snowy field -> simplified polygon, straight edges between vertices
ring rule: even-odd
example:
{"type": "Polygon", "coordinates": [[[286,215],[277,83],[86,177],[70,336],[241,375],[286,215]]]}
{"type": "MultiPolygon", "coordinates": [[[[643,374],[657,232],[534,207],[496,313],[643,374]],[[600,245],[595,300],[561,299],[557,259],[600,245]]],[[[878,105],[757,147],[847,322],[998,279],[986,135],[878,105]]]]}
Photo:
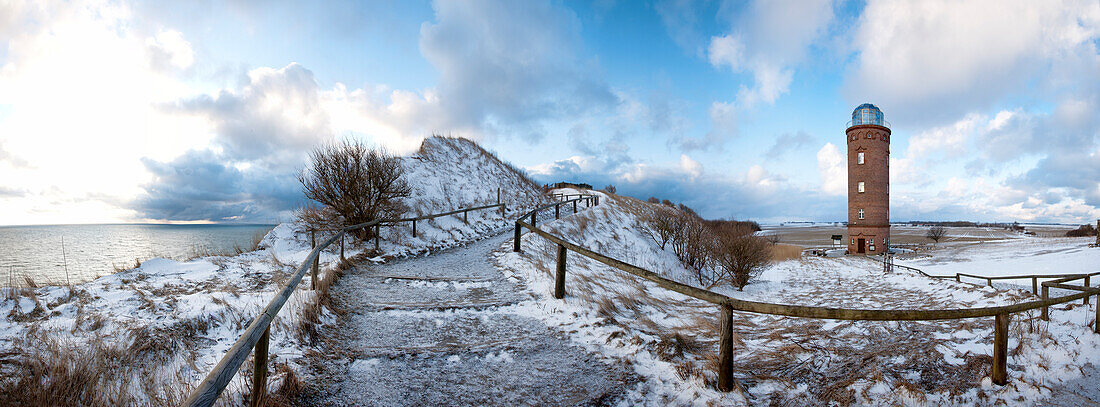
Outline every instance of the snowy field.
{"type": "MultiPolygon", "coordinates": [[[[651,283],[577,255],[569,253],[565,301],[551,299],[556,246],[532,234],[524,234],[523,253],[514,253],[504,244],[495,255],[498,266],[522,280],[542,299],[528,312],[572,334],[573,338],[591,349],[624,360],[646,379],[637,385],[626,404],[841,405],[1034,405],[1081,378],[1084,366],[1100,363],[1100,336],[1092,333],[1096,305],[1069,304],[1052,308],[1050,322],[1038,320],[1036,312],[1015,314],[1010,325],[1008,371],[1010,384],[996,387],[988,376],[992,355],[993,318],[919,322],[839,321],[781,317],[735,312],[735,374],[738,388],[729,394],[715,391],[718,307],[665,290],[651,283]]],[[[787,261],[772,265],[742,292],[726,286],[716,290],[736,298],[788,304],[872,309],[939,309],[995,306],[1034,300],[1030,293],[927,278],[906,270],[884,275],[880,263],[858,257],[814,258],[787,261]]],[[[691,285],[692,279],[669,250],[661,250],[649,236],[648,226],[638,220],[650,205],[631,198],[612,196],[603,199],[599,207],[540,226],[583,246],[691,285]]],[[[983,244],[942,250],[912,264],[931,266],[941,254],[978,261],[1004,261],[997,269],[1002,271],[1021,263],[1016,259],[1041,256],[1059,272],[1096,259],[1100,254],[1074,250],[1088,242],[1062,239],[1043,240],[1064,249],[1020,251],[1040,239],[1016,239],[1000,245],[983,244]]]]}
{"type": "MultiPolygon", "coordinates": [[[[154,258],[133,269],[70,286],[7,289],[0,303],[0,373],[0,405],[178,405],[215,365],[310,252],[310,237],[305,226],[284,222],[268,233],[255,251],[235,256],[207,256],[184,261],[154,258]]],[[[537,186],[523,182],[515,171],[469,141],[429,137],[420,153],[402,159],[413,194],[407,201],[410,216],[496,203],[498,187],[508,211],[484,210],[469,213],[468,224],[460,214],[419,222],[415,239],[408,224],[383,227],[380,252],[373,252],[373,242],[349,243],[345,256],[379,259],[408,256],[460,245],[506,229],[513,218],[537,203],[537,186]]],[[[302,356],[315,348],[317,324],[331,323],[334,315],[311,288],[308,275],[272,323],[270,349],[273,381],[267,386],[278,396],[288,375],[299,369],[302,356]]],[[[250,387],[251,362],[246,362],[223,396],[222,401],[234,406],[243,403],[250,387]]],[[[321,255],[321,280],[332,282],[339,258],[338,244],[321,255]]],[[[331,235],[317,234],[318,243],[331,235]]]]}

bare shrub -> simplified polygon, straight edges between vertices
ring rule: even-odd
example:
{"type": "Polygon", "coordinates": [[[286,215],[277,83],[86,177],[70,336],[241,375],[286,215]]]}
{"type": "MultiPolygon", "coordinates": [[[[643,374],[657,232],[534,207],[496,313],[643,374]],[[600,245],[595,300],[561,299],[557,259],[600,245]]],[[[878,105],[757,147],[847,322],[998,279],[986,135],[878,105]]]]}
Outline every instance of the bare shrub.
{"type": "Polygon", "coordinates": [[[946,236],[947,229],[943,226],[937,225],[930,227],[925,236],[925,237],[937,243],[946,236]]]}
{"type": "Polygon", "coordinates": [[[664,250],[669,241],[676,235],[678,223],[676,219],[679,215],[676,210],[662,206],[656,206],[642,215],[642,221],[648,226],[647,230],[654,242],[658,244],[662,251],[664,250]]]}
{"type": "Polygon", "coordinates": [[[1066,232],[1065,237],[1078,237],[1097,236],[1097,230],[1090,224],[1086,224],[1081,226],[1077,229],[1071,230],[1066,232]]]}
{"type": "Polygon", "coordinates": [[[609,184],[602,189],[602,191],[607,193],[610,194],[616,194],[617,188],[613,185],[609,184]]]}
{"type": "Polygon", "coordinates": [[[703,220],[693,213],[680,212],[677,216],[673,217],[675,235],[670,241],[674,253],[684,266],[693,273],[700,284],[705,287],[712,287],[720,282],[720,281],[711,268],[713,257],[714,238],[708,229],[703,220]]]}
{"type": "Polygon", "coordinates": [[[658,204],[661,202],[660,199],[659,199],[655,197],[651,197],[649,198],[648,198],[647,202],[653,204],[658,204]]]}
{"type": "Polygon", "coordinates": [[[717,237],[717,246],[714,254],[716,266],[719,270],[720,279],[727,282],[741,290],[770,263],[772,254],[771,245],[764,239],[753,235],[750,229],[740,226],[732,225],[728,227],[715,230],[717,237]]]}
{"type": "MultiPolygon", "coordinates": [[[[321,216],[336,216],[329,221],[346,225],[363,223],[384,217],[397,216],[405,211],[400,199],[410,195],[411,189],[403,178],[404,168],[398,158],[381,149],[373,149],[358,141],[346,140],[340,143],[322,145],[310,153],[310,163],[299,176],[306,197],[329,208],[331,212],[321,211],[321,216]]],[[[356,231],[363,237],[369,237],[370,227],[356,231]]]]}

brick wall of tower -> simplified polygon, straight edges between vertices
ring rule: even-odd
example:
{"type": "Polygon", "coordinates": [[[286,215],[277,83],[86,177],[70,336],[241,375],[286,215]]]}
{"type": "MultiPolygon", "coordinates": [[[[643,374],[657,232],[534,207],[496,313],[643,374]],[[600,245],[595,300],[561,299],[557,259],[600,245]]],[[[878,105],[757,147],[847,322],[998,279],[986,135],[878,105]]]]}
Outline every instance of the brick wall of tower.
{"type": "Polygon", "coordinates": [[[864,238],[864,254],[878,254],[887,250],[889,239],[889,144],[891,132],[888,128],[876,125],[857,125],[847,129],[848,175],[848,233],[849,254],[858,254],[858,239],[864,238]],[[864,164],[858,164],[858,152],[864,152],[864,164]],[[858,189],[859,182],[864,182],[864,192],[860,193],[858,189]],[[858,213],[860,209],[864,209],[864,219],[859,219],[858,213]],[[870,249],[870,239],[874,240],[874,250],[870,249]]]}

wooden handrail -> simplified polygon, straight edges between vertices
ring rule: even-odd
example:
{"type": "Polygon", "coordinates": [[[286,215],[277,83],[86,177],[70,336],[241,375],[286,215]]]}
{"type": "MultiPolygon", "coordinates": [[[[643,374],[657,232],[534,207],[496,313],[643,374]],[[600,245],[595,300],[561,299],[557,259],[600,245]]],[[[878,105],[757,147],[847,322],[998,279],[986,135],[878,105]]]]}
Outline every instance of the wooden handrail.
{"type": "MultiPolygon", "coordinates": [[[[339,232],[313,248],[309,254],[298,267],[290,279],[261,312],[249,325],[241,336],[227,352],[215,367],[193,391],[183,405],[205,407],[211,406],[218,398],[235,375],[254,348],[266,350],[269,325],[296,289],[308,270],[317,262],[322,251],[349,232],[354,230],[371,227],[385,223],[420,220],[466,212],[503,206],[503,204],[494,204],[411,218],[389,219],[376,220],[331,230],[339,232]],[[260,347],[256,346],[262,339],[264,343],[260,347]]],[[[256,369],[257,373],[253,383],[266,383],[266,369],[256,369]]],[[[257,405],[264,395],[259,393],[254,389],[252,404],[257,405]]],[[[258,356],[256,360],[266,360],[266,355],[258,356]]]]}
{"type": "MultiPolygon", "coordinates": [[[[521,227],[526,229],[558,245],[557,268],[555,287],[555,298],[561,298],[565,296],[566,252],[570,250],[611,267],[648,280],[663,288],[717,305],[721,308],[718,388],[723,391],[733,390],[732,368],[732,325],[728,321],[732,310],[764,314],[805,318],[876,321],[907,321],[959,319],[995,316],[994,360],[991,375],[993,382],[999,385],[1007,384],[1006,358],[1008,322],[1011,314],[1043,307],[1043,319],[1047,318],[1047,307],[1067,302],[1100,294],[1100,289],[1060,284],[1071,280],[1084,279],[1087,287],[1089,278],[1100,273],[985,277],[960,273],[955,276],[932,276],[916,268],[901,266],[934,278],[957,278],[965,276],[989,279],[1013,279],[1058,277],[1058,279],[1043,283],[1043,296],[1041,300],[994,307],[945,309],[936,310],[914,309],[883,310],[879,309],[858,309],[789,305],[742,300],[661,277],[656,273],[602,254],[573,243],[537,227],[534,218],[539,210],[591,197],[585,197],[569,201],[559,202],[538,208],[519,217],[516,222],[514,251],[521,252],[521,227]],[[1048,298],[1048,287],[1061,288],[1071,287],[1082,292],[1055,298],[1048,298]],[[524,218],[530,218],[532,223],[525,222],[524,218]]],[[[1097,307],[1097,317],[1100,322],[1100,305],[1097,307]]],[[[1100,334],[1100,323],[1093,329],[1100,334]]]]}

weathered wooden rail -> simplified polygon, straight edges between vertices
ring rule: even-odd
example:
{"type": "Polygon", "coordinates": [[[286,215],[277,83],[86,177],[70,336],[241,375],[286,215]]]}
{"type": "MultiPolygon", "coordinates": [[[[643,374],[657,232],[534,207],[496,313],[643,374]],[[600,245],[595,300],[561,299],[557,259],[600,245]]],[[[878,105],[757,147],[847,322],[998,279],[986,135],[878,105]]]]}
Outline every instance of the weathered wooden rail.
{"type": "MultiPolygon", "coordinates": [[[[1000,280],[1026,280],[1030,279],[1032,282],[1032,291],[1034,295],[1039,296],[1040,279],[1060,279],[1073,277],[1075,279],[1083,278],[1083,286],[1090,286],[1091,282],[1091,277],[1100,274],[1100,272],[1089,273],[1083,274],[1079,273],[1069,274],[1035,274],[992,276],[979,275],[966,273],[957,273],[954,275],[932,275],[920,269],[894,263],[890,263],[890,267],[896,267],[914,271],[926,277],[938,279],[954,279],[956,282],[965,283],[962,279],[964,277],[987,281],[987,286],[992,286],[993,281],[1000,280]]],[[[1088,297],[1085,297],[1083,301],[1086,304],[1090,303],[1088,297]]]]}
{"type": "MultiPolygon", "coordinates": [[[[521,216],[515,224],[514,252],[521,252],[521,229],[524,228],[558,245],[554,297],[560,299],[565,297],[566,260],[568,251],[572,251],[608,266],[648,280],[663,288],[717,305],[720,309],[719,337],[718,389],[724,391],[730,391],[734,388],[733,373],[733,311],[806,318],[875,321],[903,321],[936,320],[994,317],[994,356],[990,375],[993,382],[999,385],[1007,384],[1007,345],[1009,322],[1012,314],[1042,307],[1044,320],[1048,317],[1047,307],[1100,294],[1100,288],[1063,284],[1070,281],[1084,279],[1100,273],[1074,274],[1049,282],[1043,282],[1043,296],[1041,300],[995,307],[928,310],[924,309],[899,309],[895,310],[855,309],[791,305],[742,300],[661,277],[656,273],[585,248],[537,227],[536,219],[539,211],[588,198],[577,198],[540,207],[521,216]],[[1055,298],[1048,298],[1049,287],[1078,291],[1082,292],[1055,298]]],[[[1100,305],[1098,305],[1098,321],[1093,331],[1100,334],[1100,305]]]]}
{"type": "Polygon", "coordinates": [[[315,230],[311,235],[313,249],[298,267],[290,279],[262,311],[249,325],[241,336],[213,369],[190,395],[183,405],[207,407],[214,403],[251,353],[255,350],[252,389],[251,406],[262,406],[266,392],[268,349],[270,324],[288,300],[304,277],[307,270],[311,270],[311,289],[317,289],[317,275],[320,253],[339,239],[341,246],[340,253],[343,260],[344,244],[344,236],[349,232],[360,229],[379,226],[383,224],[390,225],[401,222],[413,222],[413,232],[415,236],[415,222],[417,221],[462,213],[465,221],[469,211],[489,209],[499,207],[504,211],[504,203],[460,209],[443,213],[396,219],[382,219],[331,230],[337,233],[317,245],[315,230]]]}

